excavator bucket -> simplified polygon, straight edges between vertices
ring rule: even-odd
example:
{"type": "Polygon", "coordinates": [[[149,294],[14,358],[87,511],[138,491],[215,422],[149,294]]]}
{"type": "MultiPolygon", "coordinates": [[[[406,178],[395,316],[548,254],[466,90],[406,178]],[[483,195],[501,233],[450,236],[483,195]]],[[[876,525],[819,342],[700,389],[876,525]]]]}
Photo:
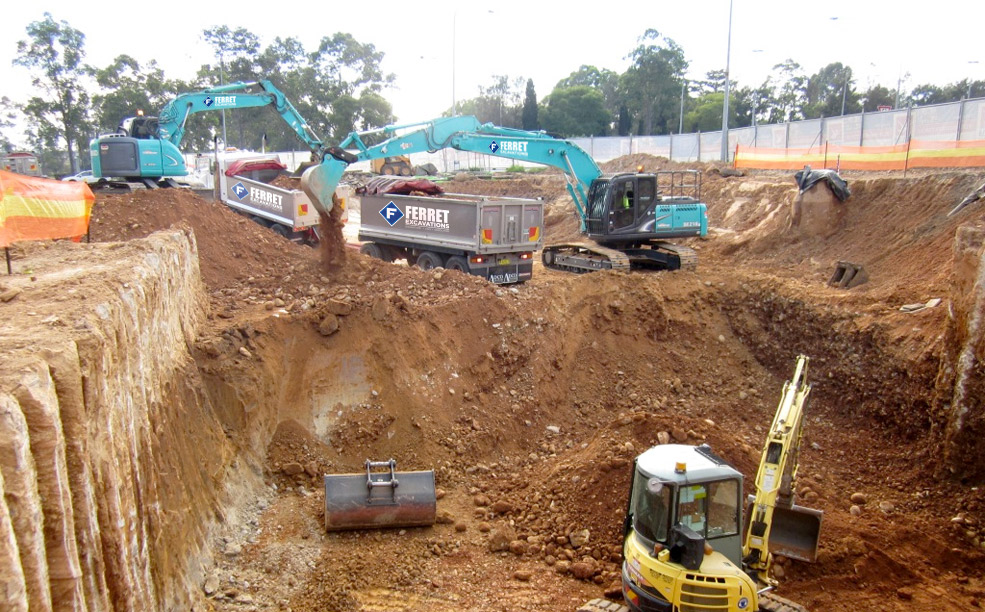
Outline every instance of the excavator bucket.
{"type": "Polygon", "coordinates": [[[366,460],[366,473],[334,475],[325,475],[325,526],[328,531],[337,531],[359,529],[429,526],[436,522],[436,495],[433,470],[406,472],[396,472],[396,460],[377,462],[366,460]]]}
{"type": "Polygon", "coordinates": [[[793,505],[789,508],[777,507],[774,510],[772,527],[770,531],[769,548],[771,553],[807,562],[812,562],[816,561],[823,512],[813,509],[793,505]]]}

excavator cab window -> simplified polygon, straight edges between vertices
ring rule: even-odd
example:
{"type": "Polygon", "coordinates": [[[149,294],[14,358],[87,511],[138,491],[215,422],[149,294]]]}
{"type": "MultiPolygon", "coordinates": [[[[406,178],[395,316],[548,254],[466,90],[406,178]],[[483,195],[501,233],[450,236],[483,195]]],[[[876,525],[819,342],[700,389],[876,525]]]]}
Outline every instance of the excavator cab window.
{"type": "Polygon", "coordinates": [[[610,213],[612,229],[620,229],[634,224],[637,200],[636,196],[635,183],[634,179],[628,179],[615,184],[612,208],[610,213]]]}
{"type": "Polygon", "coordinates": [[[637,471],[635,475],[631,498],[631,509],[634,530],[643,538],[650,543],[660,542],[665,543],[667,539],[673,489],[673,485],[666,483],[637,471]]]}
{"type": "Polygon", "coordinates": [[[738,481],[733,479],[683,486],[679,490],[677,521],[704,537],[710,539],[738,534],[738,516],[739,504],[738,481]]]}

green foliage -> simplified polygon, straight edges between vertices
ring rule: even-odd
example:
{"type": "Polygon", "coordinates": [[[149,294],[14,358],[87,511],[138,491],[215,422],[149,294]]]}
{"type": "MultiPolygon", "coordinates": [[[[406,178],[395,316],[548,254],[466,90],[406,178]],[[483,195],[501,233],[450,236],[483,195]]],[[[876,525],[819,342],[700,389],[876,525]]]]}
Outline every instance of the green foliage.
{"type": "Polygon", "coordinates": [[[506,168],[506,172],[518,173],[522,173],[526,170],[525,169],[524,167],[520,165],[515,164],[506,168]]]}
{"type": "Polygon", "coordinates": [[[639,125],[638,133],[645,135],[667,133],[676,128],[679,109],[679,97],[682,80],[688,66],[683,50],[671,39],[661,35],[657,30],[648,29],[639,40],[639,45],[627,56],[634,61],[627,71],[620,77],[619,90],[625,104],[639,125]]]}
{"type": "Polygon", "coordinates": [[[851,69],[838,62],[829,64],[807,79],[804,94],[802,109],[803,116],[807,119],[836,116],[859,112],[860,108],[859,100],[860,96],[853,90],[851,80],[851,69]],[[842,106],[846,110],[842,114],[842,106]]]}
{"type": "MultiPolygon", "coordinates": [[[[29,137],[39,147],[55,149],[63,142],[67,149],[71,173],[78,171],[77,151],[85,151],[92,129],[89,122],[89,110],[90,100],[86,85],[87,68],[83,62],[85,55],[84,47],[85,37],[83,33],[73,28],[65,21],[57,22],[46,12],[43,20],[30,23],[27,27],[28,40],[17,42],[17,55],[12,63],[31,70],[33,86],[43,94],[32,97],[21,107],[30,122],[29,137]]],[[[62,172],[61,168],[48,168],[53,172],[62,172]]]]}
{"type": "Polygon", "coordinates": [[[604,100],[601,93],[585,84],[554,90],[544,101],[540,111],[541,122],[544,129],[550,133],[557,134],[563,137],[598,136],[607,135],[612,119],[604,107],[604,100]]]}
{"type": "Polygon", "coordinates": [[[527,82],[521,120],[523,130],[533,131],[539,129],[538,110],[537,100],[533,80],[528,78],[527,82]]]}

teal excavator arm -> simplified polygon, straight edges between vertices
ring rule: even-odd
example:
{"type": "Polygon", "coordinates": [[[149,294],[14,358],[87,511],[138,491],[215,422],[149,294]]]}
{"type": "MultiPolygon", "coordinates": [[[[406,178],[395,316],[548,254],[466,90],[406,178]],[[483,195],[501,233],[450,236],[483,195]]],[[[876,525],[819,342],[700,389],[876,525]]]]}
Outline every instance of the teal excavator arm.
{"type": "Polygon", "coordinates": [[[257,82],[237,82],[192,93],[181,94],[169,102],[158,115],[158,133],[160,138],[179,147],[185,132],[185,123],[189,115],[199,112],[216,110],[271,106],[275,109],[301,140],[314,151],[321,153],[322,142],[282,92],[267,79],[257,82]],[[250,92],[249,89],[258,85],[264,92],[250,92]]]}
{"type": "Polygon", "coordinates": [[[582,149],[571,142],[553,137],[541,131],[527,131],[482,124],[473,116],[459,116],[409,124],[388,126],[374,130],[352,133],[338,146],[324,151],[322,163],[306,170],[302,177],[302,188],[319,210],[327,214],[332,208],[332,196],[347,166],[355,162],[420,152],[432,152],[447,148],[542,164],[558,168],[564,172],[569,190],[584,226],[588,189],[594,179],[601,175],[601,171],[593,159],[582,149]],[[363,138],[377,134],[387,137],[385,141],[372,146],[365,145],[363,138]]]}

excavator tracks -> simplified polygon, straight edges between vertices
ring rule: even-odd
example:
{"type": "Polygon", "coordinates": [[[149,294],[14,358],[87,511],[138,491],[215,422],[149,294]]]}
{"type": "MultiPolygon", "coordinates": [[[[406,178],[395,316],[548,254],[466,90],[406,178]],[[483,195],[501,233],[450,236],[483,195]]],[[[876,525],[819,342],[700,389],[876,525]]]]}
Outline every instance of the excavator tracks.
{"type": "Polygon", "coordinates": [[[608,269],[629,271],[631,267],[630,259],[624,252],[599,246],[582,243],[552,244],[543,248],[542,257],[545,267],[577,273],[582,273],[608,269]]]}
{"type": "Polygon", "coordinates": [[[593,599],[581,605],[576,612],[630,612],[627,606],[618,604],[605,599],[593,599]]]}
{"type": "Polygon", "coordinates": [[[767,592],[759,595],[759,612],[808,612],[806,608],[796,603],[779,596],[771,592],[767,592]]]}

